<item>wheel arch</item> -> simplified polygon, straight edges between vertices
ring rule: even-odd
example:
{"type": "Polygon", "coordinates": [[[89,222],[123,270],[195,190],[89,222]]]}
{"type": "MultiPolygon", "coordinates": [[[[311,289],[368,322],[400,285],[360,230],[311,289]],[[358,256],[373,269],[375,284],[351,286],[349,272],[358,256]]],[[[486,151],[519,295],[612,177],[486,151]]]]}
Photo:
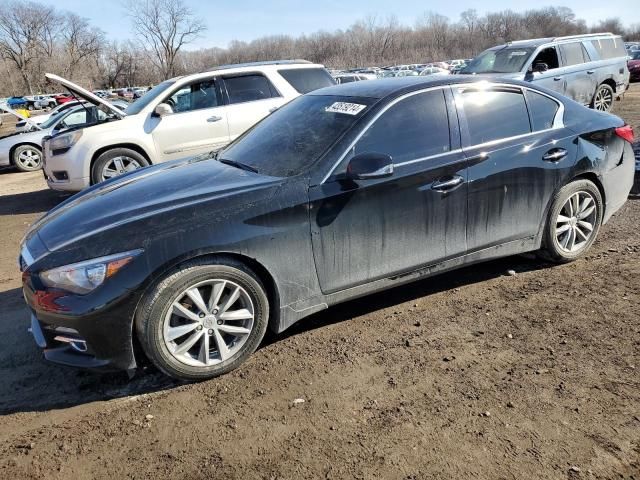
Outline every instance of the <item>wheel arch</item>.
{"type": "Polygon", "coordinates": [[[222,251],[197,251],[184,254],[163,264],[154,270],[142,287],[133,315],[132,328],[132,339],[134,350],[134,355],[138,364],[140,359],[146,357],[138,340],[139,322],[138,311],[142,303],[153,287],[159,283],[171,272],[183,264],[195,260],[208,258],[213,261],[217,259],[231,259],[244,265],[253,271],[264,285],[269,303],[269,313],[268,328],[275,333],[278,327],[280,306],[280,298],[277,283],[267,268],[255,258],[234,252],[222,251]]]}
{"type": "Polygon", "coordinates": [[[150,156],[143,147],[137,144],[128,142],[122,142],[124,143],[110,144],[99,148],[92,154],[91,161],[89,167],[89,174],[90,176],[95,162],[99,156],[108,151],[113,149],[122,148],[127,148],[137,152],[143,156],[149,163],[149,165],[153,165],[154,162],[152,161],[150,156]]]}
{"type": "Polygon", "coordinates": [[[11,165],[15,165],[15,162],[13,157],[14,155],[15,150],[20,147],[28,145],[36,148],[42,155],[42,150],[41,146],[36,143],[30,142],[22,142],[11,147],[9,151],[9,157],[11,165]]]}

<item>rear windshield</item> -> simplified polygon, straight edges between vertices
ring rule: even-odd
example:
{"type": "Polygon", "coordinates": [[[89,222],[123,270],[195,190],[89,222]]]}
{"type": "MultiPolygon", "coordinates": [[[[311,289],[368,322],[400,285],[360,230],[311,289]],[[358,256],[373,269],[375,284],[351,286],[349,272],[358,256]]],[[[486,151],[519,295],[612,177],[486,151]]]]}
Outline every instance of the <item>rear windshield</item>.
{"type": "Polygon", "coordinates": [[[460,73],[466,74],[503,73],[515,73],[521,71],[535,49],[531,48],[512,48],[505,47],[497,49],[490,49],[485,51],[471,61],[460,73]]]}
{"type": "Polygon", "coordinates": [[[335,85],[335,82],[329,73],[323,68],[298,68],[296,69],[286,69],[278,70],[278,72],[296,91],[302,94],[305,94],[315,90],[329,86],[335,85]]]}
{"type": "Polygon", "coordinates": [[[360,97],[314,96],[300,96],[264,119],[219,154],[218,158],[240,162],[254,168],[261,174],[280,177],[292,176],[306,171],[348,130],[362,117],[375,100],[360,97]]]}

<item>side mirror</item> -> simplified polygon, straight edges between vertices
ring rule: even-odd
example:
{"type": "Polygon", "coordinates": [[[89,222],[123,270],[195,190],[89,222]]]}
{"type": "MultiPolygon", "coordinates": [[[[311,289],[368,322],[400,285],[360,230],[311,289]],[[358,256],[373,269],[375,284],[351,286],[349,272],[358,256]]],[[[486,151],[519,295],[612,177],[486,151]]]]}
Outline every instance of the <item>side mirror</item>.
{"type": "Polygon", "coordinates": [[[548,64],[544,63],[536,63],[533,68],[533,71],[536,72],[543,73],[541,72],[545,72],[550,69],[549,68],[548,64]]]}
{"type": "Polygon", "coordinates": [[[154,111],[154,115],[160,117],[166,116],[174,113],[173,110],[170,105],[169,105],[165,103],[160,103],[155,107],[154,111]]]}
{"type": "Polygon", "coordinates": [[[347,177],[353,179],[362,180],[382,178],[391,176],[394,170],[391,156],[386,154],[374,153],[367,152],[356,155],[350,161],[347,167],[347,177]]]}

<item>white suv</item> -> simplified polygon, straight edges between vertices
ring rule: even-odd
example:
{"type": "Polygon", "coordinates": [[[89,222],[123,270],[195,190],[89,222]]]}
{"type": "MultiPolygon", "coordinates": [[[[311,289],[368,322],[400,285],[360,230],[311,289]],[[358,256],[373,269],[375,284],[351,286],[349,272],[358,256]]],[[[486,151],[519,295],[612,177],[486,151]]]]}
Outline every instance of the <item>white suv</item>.
{"type": "Polygon", "coordinates": [[[160,83],[123,111],[117,108],[88,91],[64,79],[51,74],[46,77],[62,84],[77,96],[98,105],[109,117],[101,123],[85,128],[73,129],[43,140],[44,170],[49,187],[56,190],[78,191],[112,177],[151,164],[212,151],[221,148],[271,112],[300,95],[336,83],[323,66],[299,60],[255,63],[220,67],[212,71],[175,78],[160,83]]]}

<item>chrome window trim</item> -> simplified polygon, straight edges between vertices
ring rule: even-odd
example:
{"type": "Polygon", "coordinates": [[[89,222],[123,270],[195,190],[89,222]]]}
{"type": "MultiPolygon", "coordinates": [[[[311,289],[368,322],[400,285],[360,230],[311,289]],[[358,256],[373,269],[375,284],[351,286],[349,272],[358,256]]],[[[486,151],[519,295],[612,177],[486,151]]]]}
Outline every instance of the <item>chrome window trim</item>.
{"type": "MultiPolygon", "coordinates": [[[[331,176],[337,167],[346,157],[356,144],[378,119],[390,108],[401,101],[412,96],[430,91],[443,90],[449,87],[449,85],[439,85],[441,86],[430,87],[407,93],[397,98],[390,102],[370,120],[358,135],[349,145],[321,181],[320,184],[324,184],[331,176]]],[[[396,164],[396,166],[400,166],[402,164],[396,164]]],[[[410,160],[414,162],[418,160],[410,160]]]]}
{"type": "MultiPolygon", "coordinates": [[[[559,107],[555,115],[552,127],[548,129],[533,131],[528,133],[494,140],[479,144],[465,146],[445,152],[402,162],[394,165],[398,167],[454,153],[458,153],[462,152],[466,149],[471,149],[479,147],[490,146],[520,138],[564,128],[564,104],[559,100],[550,95],[533,88],[526,86],[503,83],[487,83],[492,87],[508,87],[522,90],[524,96],[524,90],[528,90],[546,97],[557,103],[559,107]]],[[[343,161],[354,146],[379,118],[383,114],[392,106],[404,99],[425,92],[448,88],[471,88],[480,82],[465,84],[451,84],[431,87],[408,93],[392,101],[379,112],[375,117],[371,119],[360,133],[351,143],[323,178],[319,184],[324,184],[331,176],[339,164],[343,161]]]]}

